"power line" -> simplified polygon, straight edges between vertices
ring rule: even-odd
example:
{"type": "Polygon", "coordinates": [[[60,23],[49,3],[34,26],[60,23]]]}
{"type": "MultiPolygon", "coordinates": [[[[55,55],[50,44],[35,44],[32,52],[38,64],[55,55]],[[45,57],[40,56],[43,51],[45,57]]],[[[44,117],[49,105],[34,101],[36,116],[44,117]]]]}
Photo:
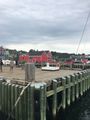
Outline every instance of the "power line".
{"type": "Polygon", "coordinates": [[[87,19],[86,19],[84,27],[82,32],[81,37],[79,41],[78,48],[77,46],[76,54],[77,54],[82,40],[85,32],[86,28],[90,15],[90,10],[87,16],[87,19]]]}

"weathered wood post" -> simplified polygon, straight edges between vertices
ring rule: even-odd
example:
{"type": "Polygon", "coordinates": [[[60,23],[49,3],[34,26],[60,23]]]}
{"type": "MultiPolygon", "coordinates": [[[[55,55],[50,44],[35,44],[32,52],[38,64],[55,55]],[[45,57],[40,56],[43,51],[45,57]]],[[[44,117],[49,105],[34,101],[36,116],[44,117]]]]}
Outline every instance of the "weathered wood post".
{"type": "Polygon", "coordinates": [[[2,109],[2,96],[3,92],[2,91],[2,86],[3,78],[4,77],[0,76],[0,112],[2,109]]]}
{"type": "Polygon", "coordinates": [[[85,92],[86,88],[85,76],[85,71],[83,71],[83,92],[85,92]]]}
{"type": "Polygon", "coordinates": [[[37,97],[38,97],[36,102],[40,105],[39,106],[40,110],[38,110],[39,120],[46,120],[46,96],[47,98],[46,91],[46,83],[42,82],[43,83],[35,83],[35,89],[38,95],[37,97]]]}
{"type": "Polygon", "coordinates": [[[79,96],[79,87],[78,78],[78,74],[75,74],[75,78],[76,88],[76,98],[80,97],[79,96]]]}
{"type": "Polygon", "coordinates": [[[84,85],[85,83],[84,91],[86,91],[86,72],[85,70],[83,76],[84,74],[84,85]]]}
{"type": "Polygon", "coordinates": [[[42,85],[40,87],[40,120],[46,120],[46,83],[42,83],[42,85]]]}
{"type": "Polygon", "coordinates": [[[28,111],[27,115],[28,114],[27,120],[34,120],[34,92],[35,86],[33,82],[28,88],[27,90],[28,94],[28,102],[27,100],[28,103],[27,105],[28,111]]]}
{"type": "Polygon", "coordinates": [[[35,80],[35,64],[33,63],[26,63],[25,66],[25,80],[29,82],[31,82],[35,80]]]}
{"type": "Polygon", "coordinates": [[[85,91],[87,91],[88,87],[88,81],[87,77],[88,79],[87,72],[86,70],[85,72],[85,84],[86,88],[85,86],[85,91]]]}
{"type": "Polygon", "coordinates": [[[5,96],[4,94],[5,99],[4,97],[5,101],[4,103],[5,105],[5,114],[7,114],[7,110],[9,113],[8,108],[7,99],[8,101],[7,97],[8,99],[8,83],[5,83],[5,96]]]}
{"type": "Polygon", "coordinates": [[[75,75],[71,75],[71,80],[73,85],[72,88],[72,93],[71,98],[72,96],[72,102],[76,101],[75,100],[75,75]]]}
{"type": "Polygon", "coordinates": [[[53,92],[54,90],[53,98],[52,107],[52,111],[53,119],[56,119],[57,109],[57,80],[53,80],[53,92]]]}
{"type": "Polygon", "coordinates": [[[63,89],[62,94],[62,106],[64,110],[66,107],[66,78],[63,77],[62,80],[63,89]]]}
{"type": "Polygon", "coordinates": [[[5,83],[2,83],[2,111],[4,114],[5,103],[4,105],[5,98],[4,100],[5,88],[5,83]]]}
{"type": "Polygon", "coordinates": [[[90,87],[90,71],[89,69],[88,74],[89,78],[88,76],[89,82],[89,89],[90,87]]]}
{"type": "Polygon", "coordinates": [[[67,104],[70,105],[70,104],[71,100],[70,102],[71,98],[70,100],[71,93],[70,80],[70,76],[67,76],[66,79],[68,87],[67,92],[67,104]]]}
{"type": "Polygon", "coordinates": [[[79,73],[80,85],[80,94],[82,97],[83,93],[83,82],[82,77],[82,73],[79,73]]]}
{"type": "MultiPolygon", "coordinates": [[[[19,85],[16,85],[15,88],[15,100],[14,105],[15,103],[16,102],[18,97],[19,97],[19,85]]],[[[15,109],[15,119],[18,120],[19,120],[19,106],[16,106],[15,109]]]]}
{"type": "Polygon", "coordinates": [[[88,90],[90,87],[90,70],[87,70],[88,82],[88,90]]]}

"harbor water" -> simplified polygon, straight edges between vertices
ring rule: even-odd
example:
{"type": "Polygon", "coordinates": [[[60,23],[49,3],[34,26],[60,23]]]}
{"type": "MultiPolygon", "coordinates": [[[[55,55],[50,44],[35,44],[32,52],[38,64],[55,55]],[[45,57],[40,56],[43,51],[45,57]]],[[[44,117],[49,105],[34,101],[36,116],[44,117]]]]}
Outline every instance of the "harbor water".
{"type": "Polygon", "coordinates": [[[90,120],[90,90],[86,92],[84,96],[83,96],[77,101],[69,107],[64,111],[62,110],[58,113],[58,117],[57,120],[90,120]]]}

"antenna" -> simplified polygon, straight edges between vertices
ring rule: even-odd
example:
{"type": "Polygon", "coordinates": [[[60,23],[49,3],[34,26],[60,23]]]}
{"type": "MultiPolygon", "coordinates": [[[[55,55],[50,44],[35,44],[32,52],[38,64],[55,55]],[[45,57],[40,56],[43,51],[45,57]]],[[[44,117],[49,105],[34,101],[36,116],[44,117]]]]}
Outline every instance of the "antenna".
{"type": "Polygon", "coordinates": [[[76,54],[78,54],[78,51],[82,40],[85,32],[86,28],[90,15],[90,10],[87,16],[87,19],[86,19],[84,27],[82,32],[81,37],[79,41],[78,48],[77,46],[76,54]]]}

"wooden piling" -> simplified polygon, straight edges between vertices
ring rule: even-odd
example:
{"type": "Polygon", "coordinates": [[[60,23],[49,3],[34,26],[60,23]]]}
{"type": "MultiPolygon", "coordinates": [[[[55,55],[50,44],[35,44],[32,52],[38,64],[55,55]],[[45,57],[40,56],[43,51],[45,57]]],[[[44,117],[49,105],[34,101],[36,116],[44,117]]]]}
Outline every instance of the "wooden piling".
{"type": "MultiPolygon", "coordinates": [[[[27,107],[26,109],[27,105],[27,98],[28,100],[26,93],[27,95],[27,90],[25,90],[21,98],[22,108],[23,109],[22,112],[22,116],[23,120],[24,120],[28,117],[27,114],[27,107]]],[[[24,85],[24,87],[25,87],[25,86],[24,85]]]]}
{"type": "Polygon", "coordinates": [[[7,109],[8,113],[8,115],[11,111],[11,84],[8,84],[8,96],[7,100],[8,110],[7,109]]]}
{"type": "Polygon", "coordinates": [[[2,111],[4,114],[5,110],[4,112],[5,108],[5,100],[4,96],[5,92],[5,83],[2,83],[2,111]]]}
{"type": "Polygon", "coordinates": [[[0,112],[2,109],[2,80],[0,80],[0,112]]]}
{"type": "Polygon", "coordinates": [[[28,88],[28,116],[27,120],[34,120],[34,91],[35,87],[33,82],[28,88]]]}
{"type": "MultiPolygon", "coordinates": [[[[19,94],[19,86],[17,84],[15,87],[15,101],[13,106],[14,106],[16,101],[17,101],[19,94]]],[[[19,106],[18,104],[15,108],[15,119],[18,120],[19,120],[19,106]]]]}
{"type": "Polygon", "coordinates": [[[57,80],[53,80],[53,88],[54,92],[53,97],[52,107],[52,111],[53,119],[55,120],[56,119],[57,109],[57,80]]]}
{"type": "MultiPolygon", "coordinates": [[[[20,96],[20,94],[23,88],[24,87],[20,86],[18,88],[18,97],[20,97],[20,99],[17,105],[18,107],[18,120],[23,120],[22,115],[22,110],[23,112],[21,101],[22,96],[20,96]]],[[[28,99],[28,98],[27,97],[27,99],[28,99]]]]}
{"type": "Polygon", "coordinates": [[[5,102],[4,101],[5,108],[4,113],[7,114],[7,110],[9,113],[8,108],[8,103],[7,105],[8,96],[8,83],[5,83],[5,92],[4,96],[5,102]]]}
{"type": "Polygon", "coordinates": [[[37,114],[41,115],[39,117],[40,120],[46,120],[46,83],[42,82],[43,83],[35,83],[35,89],[38,93],[37,103],[38,101],[39,103],[38,102],[40,110],[38,111],[39,113],[37,114]]]}
{"type": "Polygon", "coordinates": [[[79,73],[80,85],[80,94],[82,97],[83,93],[83,82],[82,77],[82,73],[79,73]]]}
{"type": "Polygon", "coordinates": [[[46,83],[42,83],[40,87],[40,120],[46,120],[46,83]]]}
{"type": "Polygon", "coordinates": [[[35,67],[34,63],[26,63],[25,66],[25,80],[29,82],[35,81],[35,67]]]}
{"type": "Polygon", "coordinates": [[[85,94],[86,87],[85,76],[85,71],[83,71],[83,91],[85,94]]]}
{"type": "Polygon", "coordinates": [[[70,100],[71,93],[70,80],[70,76],[67,76],[66,79],[68,85],[67,94],[67,105],[70,105],[71,100],[70,102],[71,98],[70,100]]]}
{"type": "Polygon", "coordinates": [[[88,79],[87,77],[88,81],[88,91],[90,87],[90,76],[89,75],[90,73],[88,69],[87,73],[88,79]]]}
{"type": "Polygon", "coordinates": [[[73,83],[72,89],[72,93],[71,98],[72,96],[72,102],[76,101],[75,100],[75,75],[71,75],[72,85],[73,83]]]}
{"type": "Polygon", "coordinates": [[[62,106],[64,110],[66,107],[66,78],[63,77],[62,80],[63,89],[62,94],[62,106]]]}
{"type": "Polygon", "coordinates": [[[78,74],[75,74],[75,78],[76,88],[76,97],[78,100],[79,94],[79,87],[78,78],[78,74]]]}
{"type": "MultiPolygon", "coordinates": [[[[10,102],[12,114],[11,115],[14,119],[15,117],[15,110],[13,110],[13,109],[15,102],[15,85],[13,83],[11,86],[11,104],[10,102]]],[[[9,105],[9,100],[8,103],[9,105]]]]}
{"type": "Polygon", "coordinates": [[[87,71],[85,71],[85,81],[86,85],[85,83],[86,87],[85,86],[86,90],[87,92],[88,86],[88,81],[87,77],[88,79],[87,75],[87,71]]]}

